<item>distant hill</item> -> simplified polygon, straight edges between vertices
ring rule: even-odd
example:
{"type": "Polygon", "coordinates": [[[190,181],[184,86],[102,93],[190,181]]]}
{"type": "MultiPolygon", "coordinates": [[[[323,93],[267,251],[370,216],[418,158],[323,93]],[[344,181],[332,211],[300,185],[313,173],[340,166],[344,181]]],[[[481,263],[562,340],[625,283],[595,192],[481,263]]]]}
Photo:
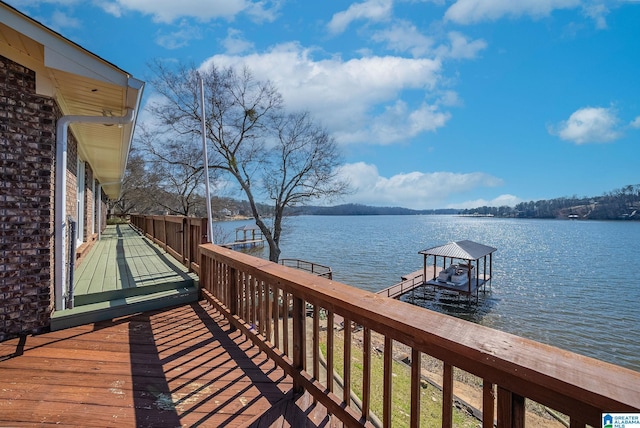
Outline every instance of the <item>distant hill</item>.
{"type": "Polygon", "coordinates": [[[616,220],[640,220],[640,184],[638,185],[629,185],[595,197],[564,197],[546,200],[523,202],[514,206],[490,207],[486,206],[470,209],[442,209],[416,210],[399,207],[380,207],[357,204],[346,204],[328,207],[320,206],[304,206],[289,208],[286,215],[333,215],[337,216],[374,215],[454,215],[487,216],[514,218],[556,218],[579,219],[616,220]]]}
{"type": "Polygon", "coordinates": [[[289,215],[324,215],[328,216],[332,215],[336,216],[357,215],[422,215],[445,214],[458,214],[461,210],[455,209],[416,210],[400,207],[380,207],[357,204],[344,204],[340,205],[327,207],[317,206],[303,206],[290,208],[287,213],[289,215]]]}
{"type": "Polygon", "coordinates": [[[546,200],[532,201],[520,203],[513,207],[483,207],[461,210],[462,215],[490,215],[498,217],[529,218],[555,218],[578,219],[607,220],[640,220],[640,185],[629,185],[622,188],[608,192],[601,196],[593,197],[565,197],[546,200]]]}

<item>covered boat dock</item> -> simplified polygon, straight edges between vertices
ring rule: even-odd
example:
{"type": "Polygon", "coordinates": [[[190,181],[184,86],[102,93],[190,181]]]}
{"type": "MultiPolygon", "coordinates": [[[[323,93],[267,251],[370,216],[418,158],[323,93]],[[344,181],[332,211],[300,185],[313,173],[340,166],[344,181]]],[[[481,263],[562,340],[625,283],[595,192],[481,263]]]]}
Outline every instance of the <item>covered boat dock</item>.
{"type": "Polygon", "coordinates": [[[481,287],[486,290],[486,283],[491,284],[493,257],[493,253],[498,249],[468,240],[464,240],[422,250],[418,252],[424,256],[424,263],[423,272],[424,284],[466,295],[471,299],[474,294],[478,300],[478,291],[481,287]],[[430,280],[427,272],[429,272],[431,278],[430,280]],[[482,267],[482,273],[479,272],[482,267]]]}

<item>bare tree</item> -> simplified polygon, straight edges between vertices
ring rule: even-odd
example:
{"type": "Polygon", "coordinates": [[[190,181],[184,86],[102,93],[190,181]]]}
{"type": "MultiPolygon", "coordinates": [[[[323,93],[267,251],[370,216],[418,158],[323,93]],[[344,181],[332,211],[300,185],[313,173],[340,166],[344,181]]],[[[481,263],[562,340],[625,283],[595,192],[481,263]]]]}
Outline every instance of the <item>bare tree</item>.
{"type": "Polygon", "coordinates": [[[146,126],[140,126],[136,138],[136,143],[145,154],[146,160],[151,170],[157,174],[157,184],[158,190],[151,196],[157,205],[172,214],[177,215],[191,216],[206,211],[206,204],[203,196],[204,188],[204,169],[202,151],[202,145],[194,139],[194,135],[183,135],[165,134],[156,130],[150,131],[146,126]]]}
{"type": "Polygon", "coordinates": [[[132,149],[127,163],[127,167],[123,181],[122,190],[120,196],[117,200],[110,201],[111,211],[118,215],[127,215],[134,212],[141,213],[146,213],[151,211],[156,206],[153,196],[159,189],[158,184],[159,176],[156,172],[147,170],[147,164],[138,150],[132,149]]]}
{"type": "Polygon", "coordinates": [[[273,245],[269,240],[270,254],[275,254],[275,262],[281,253],[278,244],[280,239],[285,208],[303,204],[310,200],[324,197],[331,198],[345,193],[348,189],[348,183],[337,176],[340,159],[335,141],[326,130],[314,123],[307,111],[287,114],[276,119],[273,123],[277,138],[265,165],[263,180],[264,186],[274,204],[273,229],[273,245]]]}
{"type": "Polygon", "coordinates": [[[210,166],[233,176],[247,197],[253,216],[269,245],[269,260],[278,262],[280,254],[280,240],[285,207],[301,204],[313,198],[334,196],[346,191],[346,184],[340,181],[334,171],[340,159],[334,142],[323,129],[314,124],[308,114],[285,114],[282,97],[271,82],[257,80],[248,69],[220,68],[213,65],[207,70],[199,71],[194,68],[169,69],[157,61],[152,67],[156,75],[152,83],[164,99],[151,105],[151,110],[158,120],[179,135],[199,134],[201,122],[197,78],[202,77],[205,86],[206,126],[207,140],[211,148],[209,155],[210,166]],[[271,224],[267,224],[258,211],[258,197],[270,198],[274,202],[271,224]]]}

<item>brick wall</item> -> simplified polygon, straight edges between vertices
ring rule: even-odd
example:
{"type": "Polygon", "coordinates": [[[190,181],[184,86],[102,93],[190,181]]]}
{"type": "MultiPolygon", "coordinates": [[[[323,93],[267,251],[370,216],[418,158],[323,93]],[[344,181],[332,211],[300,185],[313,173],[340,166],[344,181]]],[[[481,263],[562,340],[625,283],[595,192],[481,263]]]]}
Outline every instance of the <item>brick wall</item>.
{"type": "MultiPolygon", "coordinates": [[[[22,334],[41,332],[49,326],[53,304],[54,252],[54,171],[56,120],[61,114],[54,99],[35,94],[35,72],[24,67],[0,55],[0,341],[22,334]]],[[[67,181],[69,185],[67,203],[75,214],[77,143],[69,133],[67,181]]]]}

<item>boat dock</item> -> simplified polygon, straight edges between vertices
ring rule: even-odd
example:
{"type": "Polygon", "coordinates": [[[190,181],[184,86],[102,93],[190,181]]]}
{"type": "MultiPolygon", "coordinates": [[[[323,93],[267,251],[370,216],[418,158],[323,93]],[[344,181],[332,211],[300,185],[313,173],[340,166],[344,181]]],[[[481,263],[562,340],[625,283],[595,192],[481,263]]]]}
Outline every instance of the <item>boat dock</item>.
{"type": "Polygon", "coordinates": [[[418,252],[424,256],[424,264],[422,269],[401,277],[402,282],[395,284],[376,293],[385,297],[398,298],[420,287],[431,286],[460,294],[466,294],[470,300],[473,294],[478,302],[478,292],[481,288],[485,289],[487,283],[491,282],[492,256],[496,249],[491,247],[466,240],[455,242],[418,252]],[[483,260],[483,273],[479,272],[481,267],[480,260],[483,260]],[[428,257],[432,257],[433,264],[427,263],[428,257]],[[487,270],[487,257],[489,257],[489,265],[487,270]],[[438,265],[438,257],[441,261],[441,266],[438,265]]]}
{"type": "Polygon", "coordinates": [[[486,275],[480,275],[480,278],[475,278],[471,283],[470,290],[467,283],[459,284],[448,282],[438,281],[435,272],[434,266],[427,266],[427,278],[433,278],[424,281],[424,268],[402,276],[400,282],[377,292],[376,294],[396,299],[419,288],[429,286],[459,293],[466,294],[477,294],[477,291],[485,285],[490,282],[490,276],[486,275]]]}
{"type": "Polygon", "coordinates": [[[223,244],[220,245],[230,249],[249,248],[259,246],[264,246],[265,239],[261,230],[255,225],[246,225],[235,229],[235,241],[223,244]]]}

